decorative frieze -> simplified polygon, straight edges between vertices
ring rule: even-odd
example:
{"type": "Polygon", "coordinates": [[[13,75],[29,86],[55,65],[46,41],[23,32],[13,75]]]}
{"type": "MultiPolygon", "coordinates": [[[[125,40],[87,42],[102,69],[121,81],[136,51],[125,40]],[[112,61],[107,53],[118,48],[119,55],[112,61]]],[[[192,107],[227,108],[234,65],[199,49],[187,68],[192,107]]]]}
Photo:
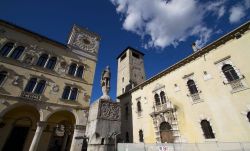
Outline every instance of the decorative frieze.
{"type": "Polygon", "coordinates": [[[99,111],[98,118],[102,119],[113,120],[120,120],[120,107],[118,103],[109,101],[101,100],[99,104],[99,111]]]}

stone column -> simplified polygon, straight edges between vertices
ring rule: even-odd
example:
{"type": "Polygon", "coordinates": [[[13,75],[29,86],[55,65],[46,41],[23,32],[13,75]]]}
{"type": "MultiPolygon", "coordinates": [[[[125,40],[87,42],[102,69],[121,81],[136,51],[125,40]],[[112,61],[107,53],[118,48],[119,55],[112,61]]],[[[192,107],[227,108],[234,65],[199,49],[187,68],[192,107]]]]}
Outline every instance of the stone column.
{"type": "Polygon", "coordinates": [[[71,146],[70,151],[81,151],[83,139],[85,134],[86,128],[86,126],[82,125],[75,125],[74,133],[73,136],[71,146]]]}
{"type": "Polygon", "coordinates": [[[29,151],[36,151],[38,146],[38,144],[40,140],[44,127],[45,129],[46,123],[41,121],[39,122],[37,122],[37,126],[36,131],[33,138],[32,142],[30,146],[29,151]]]}

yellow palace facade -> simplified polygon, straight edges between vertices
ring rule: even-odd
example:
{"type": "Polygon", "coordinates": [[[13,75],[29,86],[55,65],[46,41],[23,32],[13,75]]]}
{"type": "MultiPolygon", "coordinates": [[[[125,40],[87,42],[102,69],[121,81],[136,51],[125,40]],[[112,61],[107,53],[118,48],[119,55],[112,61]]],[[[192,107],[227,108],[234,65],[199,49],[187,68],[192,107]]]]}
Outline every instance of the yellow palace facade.
{"type": "Polygon", "coordinates": [[[87,30],[74,25],[70,34],[67,44],[62,44],[48,38],[1,20],[0,23],[0,150],[7,151],[23,150],[24,151],[65,150],[77,151],[85,150],[86,145],[85,134],[88,112],[90,95],[91,94],[100,39],[98,35],[87,30]]]}

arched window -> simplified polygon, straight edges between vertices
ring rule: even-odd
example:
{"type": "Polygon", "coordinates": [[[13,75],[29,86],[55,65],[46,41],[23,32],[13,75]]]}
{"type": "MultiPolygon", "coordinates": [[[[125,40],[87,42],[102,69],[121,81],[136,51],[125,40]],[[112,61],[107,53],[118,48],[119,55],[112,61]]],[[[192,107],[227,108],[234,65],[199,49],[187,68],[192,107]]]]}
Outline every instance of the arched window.
{"type": "Polygon", "coordinates": [[[1,71],[0,74],[0,87],[2,85],[7,75],[7,72],[5,71],[1,71]]]}
{"type": "Polygon", "coordinates": [[[56,64],[57,58],[55,57],[51,57],[48,62],[46,66],[47,69],[53,70],[56,64]]]}
{"type": "Polygon", "coordinates": [[[37,78],[31,78],[28,82],[25,88],[25,92],[32,92],[36,84],[37,80],[37,78]]]}
{"type": "Polygon", "coordinates": [[[171,125],[167,122],[162,122],[160,125],[159,129],[160,129],[161,142],[163,143],[167,142],[168,143],[172,143],[174,142],[174,138],[173,133],[171,130],[172,129],[171,125]]]}
{"type": "Polygon", "coordinates": [[[74,75],[76,70],[77,65],[74,63],[70,65],[68,72],[69,75],[74,75]]]}
{"type": "Polygon", "coordinates": [[[126,132],[126,141],[128,144],[129,140],[129,134],[130,133],[126,132]]]}
{"type": "Polygon", "coordinates": [[[36,87],[36,88],[34,92],[34,93],[38,94],[42,94],[43,91],[45,87],[46,81],[44,80],[40,80],[36,87]]]}
{"type": "Polygon", "coordinates": [[[66,86],[64,89],[62,96],[62,99],[68,99],[70,92],[71,89],[70,86],[66,86]]]}
{"type": "Polygon", "coordinates": [[[137,103],[137,111],[140,112],[142,111],[141,104],[141,102],[139,100],[137,103]]]}
{"type": "Polygon", "coordinates": [[[154,96],[155,100],[155,104],[158,105],[162,104],[160,103],[160,99],[158,94],[155,94],[154,96]]]}
{"type": "Polygon", "coordinates": [[[199,93],[198,92],[198,91],[194,81],[192,80],[188,80],[187,83],[187,85],[191,94],[199,93]]]}
{"type": "Polygon", "coordinates": [[[139,130],[139,141],[142,142],[144,141],[143,135],[143,131],[141,130],[139,130]]]}
{"type": "Polygon", "coordinates": [[[250,110],[247,114],[248,121],[250,122],[250,110]]]}
{"type": "Polygon", "coordinates": [[[162,90],[160,93],[160,95],[162,104],[166,103],[166,99],[165,94],[162,90]]]}
{"type": "Polygon", "coordinates": [[[224,64],[226,65],[223,65],[222,70],[225,76],[228,81],[229,82],[239,79],[239,76],[238,75],[232,66],[228,64],[224,64]]]}
{"type": "Polygon", "coordinates": [[[83,74],[84,67],[83,66],[79,66],[77,70],[76,77],[82,78],[83,74]]]}
{"type": "Polygon", "coordinates": [[[201,121],[201,125],[205,138],[208,139],[215,138],[212,128],[209,121],[205,120],[203,120],[201,121]]]}
{"type": "Polygon", "coordinates": [[[71,100],[76,100],[78,89],[77,88],[73,88],[71,92],[70,99],[71,100]]]}
{"type": "Polygon", "coordinates": [[[48,55],[46,54],[42,54],[39,58],[38,63],[37,61],[37,66],[44,67],[45,64],[48,58],[48,55]]]}
{"type": "Polygon", "coordinates": [[[6,43],[1,49],[0,55],[3,56],[7,56],[12,49],[14,45],[14,43],[6,43]]]}
{"type": "Polygon", "coordinates": [[[21,46],[17,46],[19,47],[16,47],[12,53],[11,52],[10,58],[12,58],[16,60],[19,59],[19,58],[22,54],[25,48],[26,47],[21,46]]]}

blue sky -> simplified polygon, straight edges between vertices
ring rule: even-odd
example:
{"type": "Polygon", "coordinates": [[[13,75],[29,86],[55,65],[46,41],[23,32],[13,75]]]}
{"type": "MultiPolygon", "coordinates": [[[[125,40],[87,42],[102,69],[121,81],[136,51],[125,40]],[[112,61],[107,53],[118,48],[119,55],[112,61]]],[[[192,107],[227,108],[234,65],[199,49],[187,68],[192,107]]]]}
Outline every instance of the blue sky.
{"type": "Polygon", "coordinates": [[[117,65],[116,58],[122,50],[124,50],[127,46],[131,46],[145,53],[145,62],[146,78],[150,77],[192,53],[191,44],[195,41],[199,47],[204,46],[242,24],[250,19],[249,13],[250,7],[250,0],[215,0],[211,1],[197,0],[72,0],[68,1],[64,0],[58,1],[45,0],[41,1],[35,0],[1,0],[0,18],[60,42],[66,43],[70,31],[73,24],[79,25],[99,34],[101,38],[100,48],[91,100],[93,101],[101,96],[101,89],[99,85],[100,77],[102,71],[106,65],[110,65],[112,74],[111,89],[110,95],[114,100],[116,97],[116,87],[117,65]]]}

